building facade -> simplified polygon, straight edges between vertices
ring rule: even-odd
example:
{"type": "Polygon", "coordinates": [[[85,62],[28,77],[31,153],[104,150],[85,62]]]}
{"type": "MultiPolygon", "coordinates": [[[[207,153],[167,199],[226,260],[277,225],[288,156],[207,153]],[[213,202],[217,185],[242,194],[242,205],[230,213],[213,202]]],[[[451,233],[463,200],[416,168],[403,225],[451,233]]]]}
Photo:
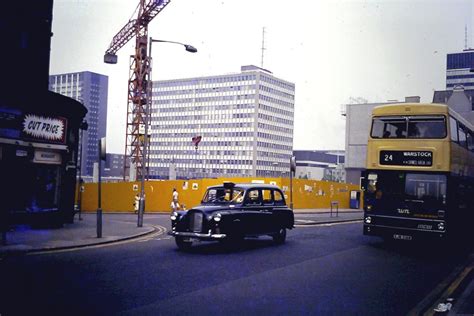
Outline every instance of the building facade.
{"type": "Polygon", "coordinates": [[[22,223],[38,223],[58,226],[73,220],[76,179],[79,126],[86,113],[85,107],[77,101],[48,90],[51,32],[53,5],[53,0],[44,1],[16,2],[9,2],[4,9],[0,11],[0,31],[9,48],[1,50],[0,55],[5,62],[3,66],[6,75],[0,90],[0,172],[3,181],[0,181],[0,192],[4,198],[0,204],[0,231],[4,243],[11,224],[22,223]],[[27,73],[28,89],[20,83],[25,81],[27,73]]]}
{"type": "Polygon", "coordinates": [[[474,69],[474,49],[467,49],[462,52],[458,53],[447,54],[446,82],[446,89],[451,90],[458,86],[462,86],[467,89],[471,89],[474,88],[474,72],[471,72],[471,69],[474,69]]]}
{"type": "Polygon", "coordinates": [[[474,89],[464,89],[463,86],[459,86],[452,89],[454,90],[436,91],[434,92],[433,103],[439,103],[448,105],[453,110],[474,125],[474,89]]]}
{"type": "Polygon", "coordinates": [[[281,176],[289,170],[289,161],[292,154],[294,116],[295,84],[278,78],[269,71],[255,66],[241,66],[241,73],[183,79],[159,81],[153,82],[153,96],[151,126],[150,161],[150,178],[191,178],[229,176],[281,176]]]}
{"type": "Polygon", "coordinates": [[[315,151],[305,150],[294,150],[293,154],[294,154],[296,161],[296,166],[295,177],[314,180],[323,180],[339,182],[345,181],[345,174],[344,167],[345,155],[343,150],[319,150],[315,151]]]}
{"type": "Polygon", "coordinates": [[[98,143],[99,139],[106,136],[107,118],[108,77],[103,75],[87,71],[81,72],[51,75],[49,78],[49,89],[55,92],[72,98],[82,103],[87,108],[88,112],[84,120],[88,123],[82,126],[87,126],[87,130],[80,131],[80,143],[79,164],[81,171],[80,176],[93,176],[93,164],[98,160],[98,143]]]}
{"type": "Polygon", "coordinates": [[[371,125],[371,121],[372,109],[377,106],[398,103],[420,103],[420,97],[416,96],[412,97],[406,97],[404,102],[402,101],[392,101],[376,103],[348,104],[345,106],[345,110],[343,114],[346,118],[345,155],[345,161],[346,183],[359,184],[362,170],[363,172],[366,168],[366,164],[368,137],[371,125]]]}
{"type": "Polygon", "coordinates": [[[106,160],[104,164],[104,171],[102,175],[105,177],[121,179],[123,180],[124,160],[125,155],[121,154],[111,153],[107,153],[106,156],[106,160]]]}

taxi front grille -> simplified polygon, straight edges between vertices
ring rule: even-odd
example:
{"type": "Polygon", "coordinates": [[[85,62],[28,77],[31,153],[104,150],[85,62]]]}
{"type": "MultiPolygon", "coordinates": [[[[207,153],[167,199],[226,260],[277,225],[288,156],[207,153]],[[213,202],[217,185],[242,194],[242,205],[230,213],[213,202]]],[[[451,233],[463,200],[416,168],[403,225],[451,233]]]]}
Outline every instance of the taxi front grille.
{"type": "Polygon", "coordinates": [[[192,232],[200,232],[202,231],[203,223],[203,214],[199,212],[193,212],[193,214],[190,214],[190,227],[189,227],[192,232]]]}

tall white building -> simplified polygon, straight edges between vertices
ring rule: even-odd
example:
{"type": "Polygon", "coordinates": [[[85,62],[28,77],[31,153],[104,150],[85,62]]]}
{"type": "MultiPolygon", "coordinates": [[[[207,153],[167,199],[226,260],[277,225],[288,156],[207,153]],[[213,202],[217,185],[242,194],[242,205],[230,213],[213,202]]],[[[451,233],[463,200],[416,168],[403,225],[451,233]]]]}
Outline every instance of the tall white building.
{"type": "Polygon", "coordinates": [[[203,77],[160,81],[153,82],[153,96],[151,126],[150,161],[150,178],[187,178],[229,176],[283,176],[289,169],[289,161],[292,154],[294,117],[295,84],[275,77],[267,70],[254,66],[242,66],[240,73],[203,77]],[[196,147],[192,139],[200,136],[201,140],[196,147]]]}

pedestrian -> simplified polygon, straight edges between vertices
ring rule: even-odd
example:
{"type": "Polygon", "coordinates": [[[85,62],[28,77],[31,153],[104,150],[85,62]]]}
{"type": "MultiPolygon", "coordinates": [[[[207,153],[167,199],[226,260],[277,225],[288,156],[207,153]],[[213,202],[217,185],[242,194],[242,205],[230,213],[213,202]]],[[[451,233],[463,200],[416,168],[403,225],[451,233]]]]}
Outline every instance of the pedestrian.
{"type": "Polygon", "coordinates": [[[138,194],[135,195],[137,196],[135,196],[133,205],[134,207],[135,213],[138,213],[139,209],[139,207],[140,199],[138,194]]]}
{"type": "Polygon", "coordinates": [[[179,195],[176,189],[177,188],[173,188],[172,199],[171,205],[172,211],[174,211],[179,210],[180,206],[179,205],[178,197],[179,195]]]}

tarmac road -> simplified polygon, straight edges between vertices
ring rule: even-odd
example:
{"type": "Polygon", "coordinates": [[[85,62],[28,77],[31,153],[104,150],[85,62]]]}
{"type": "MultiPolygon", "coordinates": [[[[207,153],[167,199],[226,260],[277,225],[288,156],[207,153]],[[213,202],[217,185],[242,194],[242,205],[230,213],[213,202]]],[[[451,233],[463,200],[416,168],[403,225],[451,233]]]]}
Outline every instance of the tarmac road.
{"type": "MultiPolygon", "coordinates": [[[[439,256],[437,249],[387,246],[378,239],[362,236],[360,222],[319,225],[303,225],[289,231],[286,244],[276,247],[269,238],[246,240],[238,249],[227,249],[216,243],[201,243],[188,252],[178,251],[171,237],[158,233],[103,247],[74,249],[70,251],[5,257],[0,262],[0,276],[5,293],[0,308],[1,315],[38,314],[107,315],[111,314],[160,315],[259,314],[264,315],[323,314],[403,315],[412,310],[458,266],[466,260],[465,254],[453,254],[439,256]]],[[[147,216],[145,223],[170,229],[167,216],[147,216]]],[[[308,214],[301,218],[307,222],[318,217],[308,214]]]]}

